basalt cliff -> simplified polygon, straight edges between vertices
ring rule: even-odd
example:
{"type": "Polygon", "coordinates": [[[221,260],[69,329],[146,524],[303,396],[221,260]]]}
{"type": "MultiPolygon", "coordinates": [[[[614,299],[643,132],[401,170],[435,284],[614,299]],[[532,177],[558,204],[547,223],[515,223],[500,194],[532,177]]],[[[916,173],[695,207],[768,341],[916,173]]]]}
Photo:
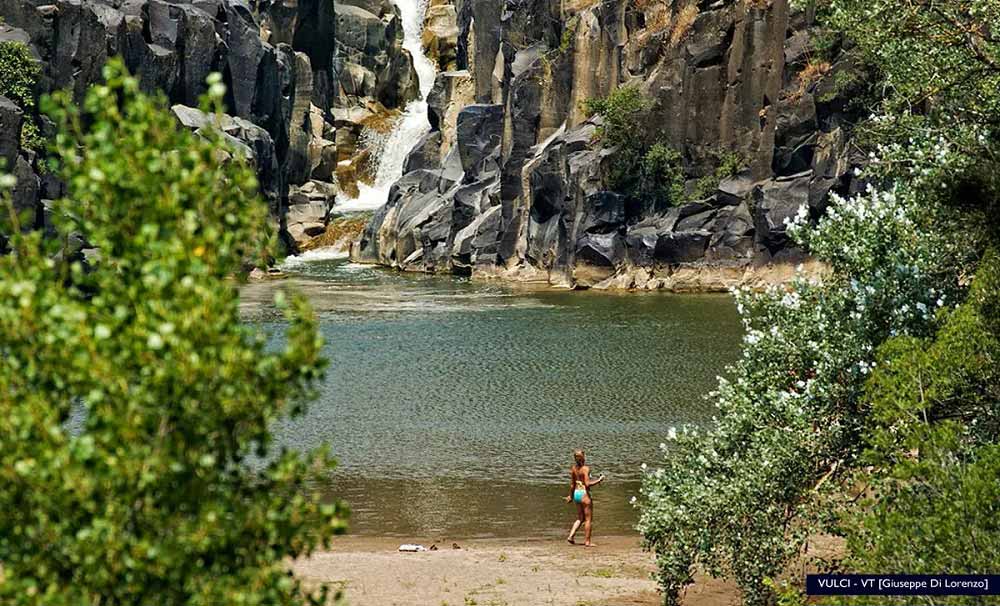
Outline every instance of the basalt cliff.
{"type": "MultiPolygon", "coordinates": [[[[88,86],[101,80],[102,65],[111,57],[120,55],[146,91],[164,93],[180,126],[196,130],[205,127],[211,118],[197,109],[210,72],[222,73],[227,89],[225,104],[230,114],[220,122],[234,149],[254,163],[271,214],[292,251],[325,231],[338,190],[338,171],[349,174],[345,181],[355,181],[353,159],[363,155],[357,140],[366,124],[378,117],[390,117],[419,94],[411,56],[402,46],[403,34],[398,8],[389,0],[344,1],[307,0],[0,0],[0,44],[25,44],[42,72],[33,92],[36,97],[55,90],[68,89],[80,100],[88,86]]],[[[51,124],[5,97],[0,97],[0,157],[18,182],[12,196],[17,209],[36,218],[30,228],[46,229],[50,224],[50,201],[63,195],[62,185],[44,170],[40,151],[21,144],[21,130],[29,120],[38,124],[42,137],[53,136],[51,124]]]]}
{"type": "Polygon", "coordinates": [[[639,289],[713,289],[751,282],[768,272],[784,273],[803,257],[786,237],[785,221],[806,205],[814,217],[821,215],[831,192],[849,193],[854,187],[850,141],[853,67],[834,41],[824,40],[821,57],[814,35],[814,14],[791,8],[787,0],[601,0],[457,0],[454,5],[457,33],[455,60],[438,74],[430,99],[432,131],[411,154],[405,173],[352,249],[352,259],[411,271],[442,272],[540,282],[558,286],[639,289]],[[601,118],[586,115],[586,100],[605,97],[621,86],[635,86],[652,104],[641,116],[643,132],[680,153],[688,199],[678,205],[640,201],[609,186],[617,151],[599,143],[601,118]],[[740,170],[711,182],[720,152],[745,158],[740,170]]]}
{"type": "MultiPolygon", "coordinates": [[[[336,201],[357,196],[359,186],[371,182],[388,134],[421,92],[412,54],[404,48],[402,6],[421,15],[422,51],[438,72],[426,100],[430,132],[412,146],[399,179],[351,247],[352,260],[405,270],[505,278],[567,287],[710,289],[754,281],[764,271],[784,271],[803,260],[785,233],[785,220],[805,205],[815,218],[821,215],[831,192],[848,193],[860,186],[853,177],[851,96],[857,72],[833,38],[817,43],[815,16],[780,0],[159,0],[0,0],[0,43],[25,43],[42,70],[34,94],[69,88],[79,99],[87,86],[99,80],[106,58],[120,54],[145,88],[166,95],[180,126],[198,130],[211,120],[196,108],[208,73],[221,72],[228,89],[223,127],[236,149],[254,163],[275,222],[291,252],[319,243],[338,213],[336,201]],[[612,185],[619,151],[602,141],[602,118],[587,111],[587,100],[604,98],[622,87],[635,87],[649,103],[640,116],[642,133],[679,154],[685,198],[668,203],[636,198],[612,185]],[[740,158],[739,169],[712,179],[723,153],[740,158]]],[[[49,227],[51,201],[63,195],[62,185],[43,170],[40,153],[21,144],[21,125],[33,119],[44,137],[53,134],[46,119],[0,96],[0,155],[17,178],[14,200],[19,210],[34,210],[34,229],[49,227]]]]}

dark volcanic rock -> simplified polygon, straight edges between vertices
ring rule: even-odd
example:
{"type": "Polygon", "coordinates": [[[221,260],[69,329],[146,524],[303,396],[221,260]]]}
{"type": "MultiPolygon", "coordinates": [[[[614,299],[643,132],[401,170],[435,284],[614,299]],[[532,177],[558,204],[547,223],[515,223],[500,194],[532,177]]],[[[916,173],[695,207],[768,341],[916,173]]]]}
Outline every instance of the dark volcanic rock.
{"type": "Polygon", "coordinates": [[[755,224],[759,243],[772,254],[776,254],[789,243],[785,223],[797,214],[800,208],[808,204],[812,171],[798,175],[769,181],[759,186],[754,193],[756,211],[755,224]]]}
{"type": "Polygon", "coordinates": [[[457,133],[458,147],[463,169],[467,173],[477,174],[481,169],[483,161],[495,151],[500,145],[502,140],[503,120],[503,108],[499,105],[471,105],[462,110],[459,114],[457,124],[457,133]]]}
{"type": "MultiPolygon", "coordinates": [[[[227,119],[226,130],[236,148],[244,149],[255,159],[262,190],[282,226],[290,186],[301,186],[317,178],[332,181],[336,159],[331,111],[346,95],[339,84],[355,60],[374,75],[361,93],[374,95],[388,109],[400,107],[418,95],[410,55],[402,47],[403,31],[391,0],[299,0],[293,3],[280,0],[73,0],[0,0],[0,39],[28,43],[43,69],[38,93],[66,88],[79,100],[88,86],[100,81],[102,68],[109,57],[120,55],[146,91],[164,92],[171,104],[196,108],[210,72],[222,73],[227,88],[226,105],[232,117],[227,119]],[[343,5],[376,14],[371,30],[362,31],[363,45],[356,49],[346,42],[357,39],[356,19],[345,32],[337,32],[337,15],[343,5]]],[[[12,162],[19,150],[11,148],[14,116],[3,109],[2,156],[12,162]]],[[[190,126],[191,115],[177,117],[190,126]]],[[[40,197],[33,202],[42,213],[40,197]]]]}
{"type": "Polygon", "coordinates": [[[19,149],[21,129],[23,119],[23,112],[14,102],[0,95],[0,170],[13,168],[19,149]]]}
{"type": "Polygon", "coordinates": [[[11,199],[14,208],[22,220],[22,228],[31,228],[35,226],[37,217],[41,210],[38,204],[40,184],[39,178],[24,157],[18,157],[11,172],[16,179],[16,184],[11,192],[11,199]]]}
{"type": "Polygon", "coordinates": [[[279,193],[276,188],[279,181],[279,168],[274,141],[266,130],[250,121],[234,116],[223,114],[218,120],[198,109],[177,104],[170,109],[181,125],[197,132],[207,128],[217,128],[227,135],[229,142],[236,152],[241,154],[253,163],[260,178],[262,192],[272,205],[272,210],[277,211],[276,205],[279,199],[279,193]]]}
{"type": "Polygon", "coordinates": [[[407,173],[418,170],[427,170],[440,168],[441,163],[440,158],[441,134],[438,130],[427,134],[418,142],[408,157],[404,166],[404,173],[407,173]]]}
{"type": "MultiPolygon", "coordinates": [[[[432,132],[420,139],[404,166],[405,172],[351,251],[356,259],[417,271],[457,271],[538,279],[565,286],[594,286],[598,281],[644,269],[643,285],[684,266],[740,267],[792,256],[783,221],[807,204],[814,218],[824,211],[830,193],[855,190],[849,130],[856,119],[833,79],[854,67],[846,55],[833,56],[825,79],[804,81],[800,74],[809,61],[812,11],[798,12],[788,3],[700,2],[688,29],[675,31],[677,3],[634,3],[623,0],[571,3],[554,0],[457,0],[432,3],[433,31],[425,37],[442,69],[427,100],[432,132]],[[688,191],[707,191],[705,199],[670,207],[666,201],[614,192],[610,176],[621,156],[600,144],[601,120],[585,115],[586,100],[605,96],[622,85],[636,86],[651,102],[638,116],[644,144],[661,143],[680,153],[688,191]],[[747,167],[737,175],[707,184],[724,156],[736,154],[747,167]]],[[[46,66],[39,92],[67,86],[79,97],[98,77],[106,57],[122,54],[145,88],[165,91],[180,122],[196,130],[206,125],[194,108],[208,72],[222,72],[229,91],[224,129],[234,147],[254,160],[263,189],[293,248],[324,227],[334,189],[327,181],[365,173],[367,126],[387,123],[420,94],[412,59],[404,48],[400,13],[391,0],[58,0],[39,6],[27,0],[0,0],[0,36],[21,36],[46,66]]],[[[0,137],[0,154],[30,171],[35,158],[0,137]]],[[[59,189],[25,177],[38,209],[43,191],[59,189]]],[[[2,124],[17,120],[0,105],[2,124]]]]}
{"type": "MultiPolygon", "coordinates": [[[[678,35],[671,26],[678,3],[634,3],[612,0],[572,5],[554,0],[456,0],[457,70],[439,76],[428,100],[433,132],[418,145],[408,164],[415,176],[405,176],[385,209],[376,213],[354,251],[354,258],[413,270],[470,272],[546,281],[560,286],[599,286],[599,280],[625,287],[656,288],[680,267],[707,266],[739,270],[757,263],[796,257],[783,223],[806,204],[819,216],[830,192],[854,188],[848,129],[853,120],[835,88],[821,80],[803,82],[799,75],[808,63],[813,12],[796,12],[786,0],[776,0],[763,7],[741,2],[701,3],[689,30],[678,35]],[[586,116],[583,103],[625,85],[637,87],[651,102],[648,110],[639,114],[645,145],[660,142],[680,152],[689,192],[709,190],[707,199],[676,206],[610,191],[609,175],[619,157],[599,142],[600,119],[586,116]],[[707,183],[725,157],[738,156],[747,168],[717,184],[707,183]],[[444,179],[436,158],[461,159],[461,174],[444,179]],[[470,77],[474,90],[471,94],[460,88],[470,77]],[[451,246],[450,261],[440,251],[451,246]]],[[[828,74],[845,68],[846,61],[836,58],[828,74]]]]}
{"type": "Polygon", "coordinates": [[[604,234],[598,234],[584,233],[577,241],[575,254],[578,261],[593,265],[611,268],[615,267],[624,258],[625,244],[623,236],[616,232],[604,234]]]}
{"type": "Polygon", "coordinates": [[[402,51],[402,24],[396,8],[389,1],[373,0],[366,2],[335,2],[333,8],[337,31],[333,69],[335,76],[335,97],[338,107],[360,106],[363,98],[375,99],[387,107],[401,107],[410,99],[417,97],[419,84],[409,56],[402,51]]]}
{"type": "Polygon", "coordinates": [[[806,93],[799,96],[784,99],[779,103],[777,121],[775,132],[775,149],[772,165],[775,175],[781,176],[797,174],[811,167],[818,134],[817,129],[816,107],[812,95],[806,93]]]}
{"type": "Polygon", "coordinates": [[[708,230],[688,230],[686,231],[676,231],[661,235],[658,239],[654,253],[655,259],[660,262],[667,264],[691,263],[701,260],[705,254],[712,235],[708,230]]]}

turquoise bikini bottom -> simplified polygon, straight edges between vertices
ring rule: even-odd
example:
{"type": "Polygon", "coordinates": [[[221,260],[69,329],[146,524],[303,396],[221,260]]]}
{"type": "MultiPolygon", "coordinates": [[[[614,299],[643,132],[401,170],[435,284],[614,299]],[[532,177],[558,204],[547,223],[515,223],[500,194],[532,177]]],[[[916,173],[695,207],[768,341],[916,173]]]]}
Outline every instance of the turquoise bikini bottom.
{"type": "Polygon", "coordinates": [[[573,494],[573,501],[576,503],[582,503],[583,500],[587,492],[583,489],[576,489],[573,494]]]}

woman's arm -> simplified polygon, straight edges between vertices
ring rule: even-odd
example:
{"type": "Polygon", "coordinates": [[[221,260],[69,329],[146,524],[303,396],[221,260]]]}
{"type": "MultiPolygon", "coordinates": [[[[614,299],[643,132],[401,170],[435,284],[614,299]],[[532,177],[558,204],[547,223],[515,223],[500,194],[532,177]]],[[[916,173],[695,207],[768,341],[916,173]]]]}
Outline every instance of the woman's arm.
{"type": "Polygon", "coordinates": [[[601,483],[605,479],[603,475],[595,481],[590,481],[589,467],[585,475],[585,481],[588,488],[595,486],[601,483]]]}
{"type": "Polygon", "coordinates": [[[570,482],[569,493],[564,499],[567,503],[568,502],[572,501],[575,488],[574,476],[571,470],[570,478],[570,482]]]}

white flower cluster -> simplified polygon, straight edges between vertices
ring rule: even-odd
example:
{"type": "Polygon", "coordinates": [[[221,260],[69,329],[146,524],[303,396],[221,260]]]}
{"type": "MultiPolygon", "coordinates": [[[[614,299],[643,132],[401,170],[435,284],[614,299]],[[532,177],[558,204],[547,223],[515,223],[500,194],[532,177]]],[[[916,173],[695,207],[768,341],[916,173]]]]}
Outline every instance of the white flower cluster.
{"type": "MultiPolygon", "coordinates": [[[[657,552],[662,574],[684,578],[690,553],[697,552],[710,561],[730,545],[740,546],[739,529],[781,527],[786,511],[774,505],[796,490],[819,461],[839,457],[856,426],[854,403],[875,366],[875,351],[884,340],[896,334],[925,335],[935,323],[937,310],[952,300],[957,279],[934,270],[936,240],[924,231],[912,208],[913,196],[901,189],[868,187],[864,193],[850,197],[834,196],[825,216],[813,226],[808,206],[787,221],[788,234],[834,270],[822,282],[799,277],[790,284],[755,293],[743,287],[732,291],[745,328],[743,356],[719,382],[714,398],[720,413],[710,430],[701,434],[671,428],[663,445],[664,467],[644,476],[638,528],[657,552]]],[[[739,564],[764,577],[795,546],[779,534],[755,538],[760,549],[739,564]]]]}

